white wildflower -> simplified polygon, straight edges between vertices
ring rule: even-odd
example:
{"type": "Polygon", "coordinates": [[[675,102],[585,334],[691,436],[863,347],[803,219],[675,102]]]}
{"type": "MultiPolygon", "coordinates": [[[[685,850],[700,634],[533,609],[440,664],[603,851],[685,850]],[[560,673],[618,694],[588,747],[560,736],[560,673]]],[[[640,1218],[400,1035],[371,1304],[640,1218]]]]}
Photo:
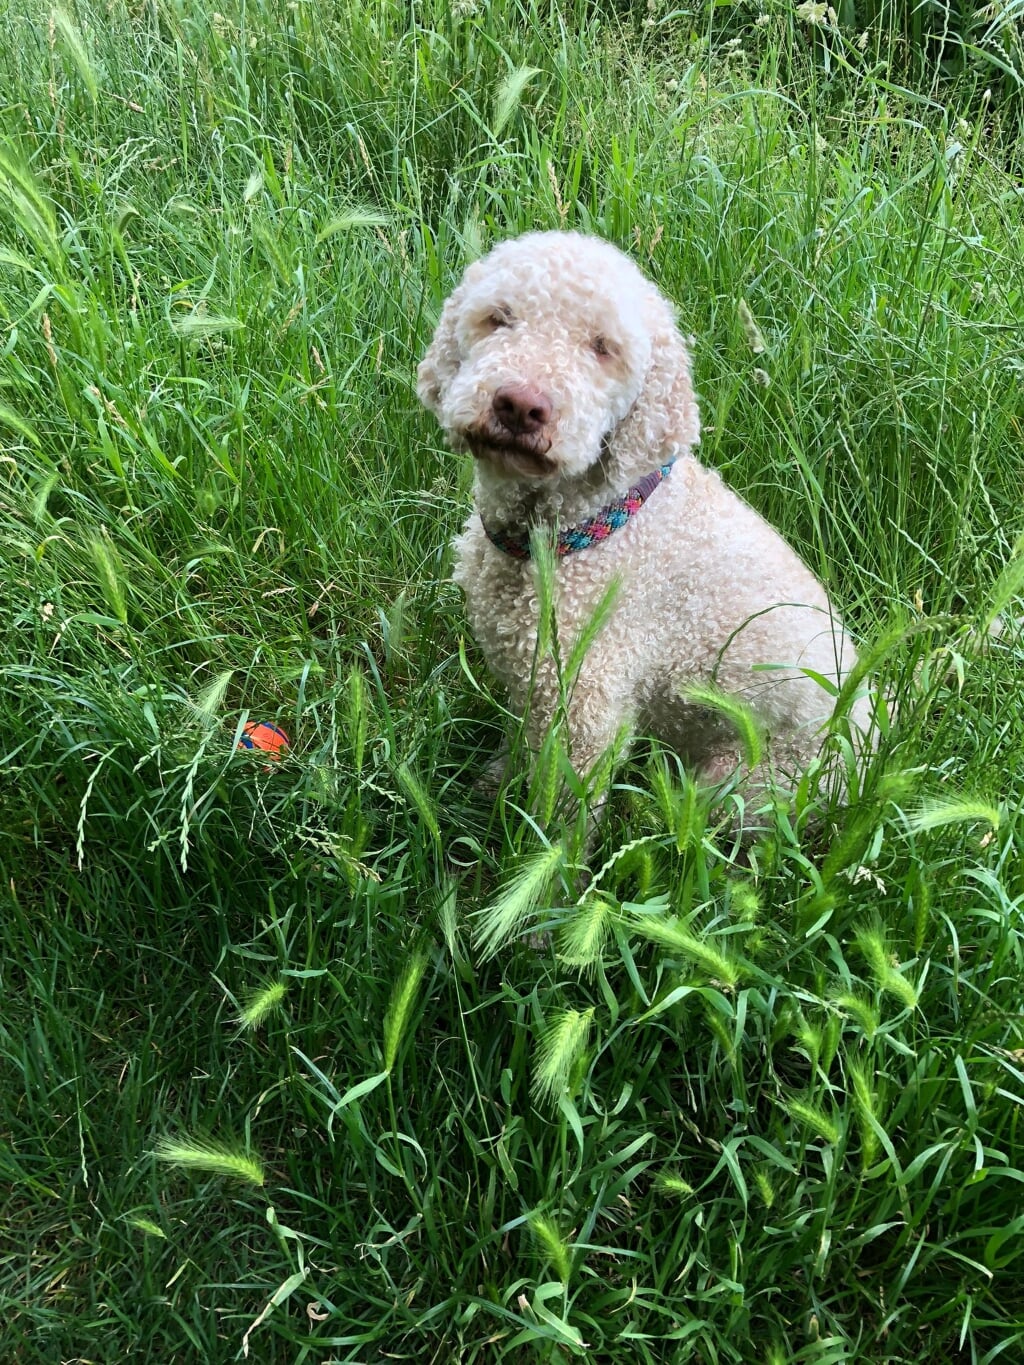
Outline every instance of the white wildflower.
{"type": "Polygon", "coordinates": [[[855,869],[847,869],[847,875],[854,885],[867,881],[871,882],[880,893],[884,894],[886,890],[886,885],[880,876],[871,868],[861,864],[855,869]]]}
{"type": "Polygon", "coordinates": [[[805,0],[795,10],[796,17],[811,26],[825,26],[827,19],[829,7],[823,0],[805,0]]]}
{"type": "Polygon", "coordinates": [[[764,353],[767,348],[762,334],[751,309],[745,298],[740,298],[737,303],[737,311],[747,344],[754,355],[759,355],[764,353]]]}

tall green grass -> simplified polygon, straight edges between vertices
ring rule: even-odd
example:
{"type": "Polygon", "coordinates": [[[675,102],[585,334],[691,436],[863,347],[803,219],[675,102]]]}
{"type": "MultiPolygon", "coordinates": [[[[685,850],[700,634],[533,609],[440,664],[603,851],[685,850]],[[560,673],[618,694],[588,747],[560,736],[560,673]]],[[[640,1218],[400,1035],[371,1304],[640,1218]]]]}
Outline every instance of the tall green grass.
{"type": "Polygon", "coordinates": [[[1022,1099],[1021,616],[1022,144],[1007,106],[964,87],[915,87],[882,47],[816,34],[784,7],[732,47],[720,14],[569,6],[255,4],[208,12],[161,1],[142,10],[24,7],[8,16],[0,170],[0,559],[4,593],[0,1097],[3,1359],[277,1360],[1011,1361],[1024,1344],[1018,1119],[1022,1099]],[[537,794],[522,771],[497,807],[473,783],[497,747],[505,717],[464,627],[445,548],[468,508],[468,475],[414,401],[413,368],[461,265],[497,237],[537,226],[602,232],[629,250],[677,303],[694,345],[707,460],[787,534],[843,603],[898,714],[862,772],[837,732],[854,799],[819,830],[813,777],[745,859],[672,756],[648,751],[616,776],[596,846],[584,856],[578,825],[534,818],[568,776],[554,737],[537,794]],[[282,724],[293,744],[279,764],[234,747],[247,717],[282,724]]]}

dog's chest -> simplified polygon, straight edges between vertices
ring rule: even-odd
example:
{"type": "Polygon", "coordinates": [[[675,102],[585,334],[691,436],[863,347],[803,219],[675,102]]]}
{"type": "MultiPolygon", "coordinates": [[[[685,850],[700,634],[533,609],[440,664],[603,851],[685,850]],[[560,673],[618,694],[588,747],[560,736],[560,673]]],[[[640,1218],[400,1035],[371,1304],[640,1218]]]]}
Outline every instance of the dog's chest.
{"type": "MultiPolygon", "coordinates": [[[[473,634],[484,653],[490,668],[510,687],[526,683],[535,658],[541,608],[536,566],[531,562],[517,560],[497,549],[487,538],[478,516],[474,514],[455,544],[454,580],[465,593],[467,618],[473,634]]],[[[554,589],[555,621],[562,647],[570,647],[580,628],[598,606],[613,577],[621,575],[620,557],[610,543],[556,561],[554,589]]]]}

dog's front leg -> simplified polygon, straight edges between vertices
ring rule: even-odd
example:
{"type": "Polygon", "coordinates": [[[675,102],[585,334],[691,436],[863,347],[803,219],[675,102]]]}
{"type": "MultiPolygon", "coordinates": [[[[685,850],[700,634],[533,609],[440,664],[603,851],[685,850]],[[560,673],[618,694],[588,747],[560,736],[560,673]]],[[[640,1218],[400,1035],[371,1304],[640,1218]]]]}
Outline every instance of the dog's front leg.
{"type": "Polygon", "coordinates": [[[610,677],[598,668],[588,669],[585,664],[571,685],[567,687],[550,659],[536,669],[526,711],[526,733],[541,785],[549,786],[552,776],[551,766],[561,751],[566,755],[586,794],[586,802],[593,815],[602,803],[614,767],[627,753],[636,712],[631,698],[620,677],[610,677]]]}

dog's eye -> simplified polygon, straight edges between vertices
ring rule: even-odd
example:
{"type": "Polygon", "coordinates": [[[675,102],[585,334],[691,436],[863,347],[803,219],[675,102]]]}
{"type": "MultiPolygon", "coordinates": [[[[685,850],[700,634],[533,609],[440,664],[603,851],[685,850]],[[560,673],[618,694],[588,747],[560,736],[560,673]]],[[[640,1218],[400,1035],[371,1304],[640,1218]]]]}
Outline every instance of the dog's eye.
{"type": "Polygon", "coordinates": [[[618,348],[615,344],[603,335],[598,335],[591,340],[591,350],[600,358],[609,358],[615,356],[619,353],[618,348]]]}
{"type": "Polygon", "coordinates": [[[486,325],[492,330],[511,327],[514,321],[513,315],[510,308],[505,305],[501,305],[492,310],[485,319],[486,325]]]}

